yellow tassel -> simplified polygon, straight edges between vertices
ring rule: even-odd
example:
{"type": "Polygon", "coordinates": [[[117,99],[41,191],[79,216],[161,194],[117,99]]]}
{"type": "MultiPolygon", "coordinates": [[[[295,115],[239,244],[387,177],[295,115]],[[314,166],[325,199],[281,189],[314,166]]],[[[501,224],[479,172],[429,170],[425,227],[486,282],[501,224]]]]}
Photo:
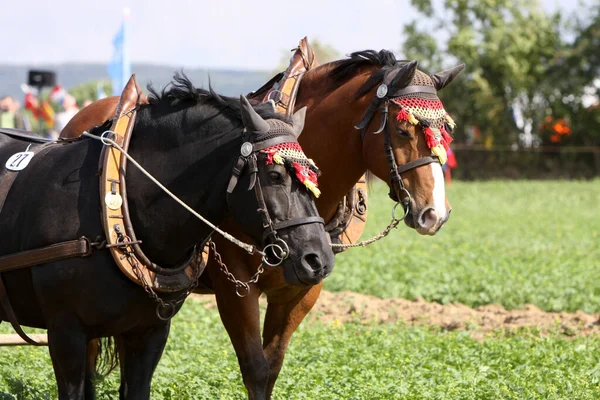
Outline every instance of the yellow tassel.
{"type": "Polygon", "coordinates": [[[408,120],[411,124],[416,125],[420,122],[414,117],[414,115],[412,113],[408,112],[408,120]]]}
{"type": "Polygon", "coordinates": [[[279,152],[278,152],[273,155],[273,161],[278,164],[282,165],[284,164],[284,160],[279,154],[279,152]]]}
{"type": "Polygon", "coordinates": [[[304,184],[314,195],[317,199],[320,196],[321,192],[315,184],[311,181],[307,179],[304,183],[304,184]]]}
{"type": "Polygon", "coordinates": [[[447,159],[447,154],[445,148],[440,144],[439,144],[431,149],[432,153],[432,154],[436,155],[439,159],[441,164],[443,165],[446,163],[447,159]]]}
{"type": "Polygon", "coordinates": [[[455,122],[449,114],[446,114],[445,116],[446,120],[452,129],[454,129],[456,125],[455,122]]]}

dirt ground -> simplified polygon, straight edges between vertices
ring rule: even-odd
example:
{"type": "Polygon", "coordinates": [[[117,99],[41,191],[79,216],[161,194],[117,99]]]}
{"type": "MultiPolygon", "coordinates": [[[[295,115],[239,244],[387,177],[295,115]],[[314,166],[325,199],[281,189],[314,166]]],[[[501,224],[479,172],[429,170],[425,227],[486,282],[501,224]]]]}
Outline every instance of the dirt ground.
{"type": "MultiPolygon", "coordinates": [[[[492,305],[482,306],[474,309],[462,304],[449,304],[443,305],[418,299],[413,301],[399,298],[385,299],[353,292],[342,292],[336,293],[323,291],[317,303],[307,318],[312,321],[318,320],[327,323],[344,323],[350,321],[364,323],[388,323],[402,321],[411,325],[422,325],[437,326],[445,330],[469,330],[474,338],[479,339],[493,331],[508,332],[519,329],[531,329],[542,334],[548,332],[563,334],[567,336],[595,334],[600,334],[600,313],[589,314],[579,311],[575,313],[556,312],[545,312],[533,305],[528,305],[522,309],[514,310],[506,310],[502,305],[492,305]]],[[[212,296],[197,297],[208,308],[217,307],[212,296]]]]}

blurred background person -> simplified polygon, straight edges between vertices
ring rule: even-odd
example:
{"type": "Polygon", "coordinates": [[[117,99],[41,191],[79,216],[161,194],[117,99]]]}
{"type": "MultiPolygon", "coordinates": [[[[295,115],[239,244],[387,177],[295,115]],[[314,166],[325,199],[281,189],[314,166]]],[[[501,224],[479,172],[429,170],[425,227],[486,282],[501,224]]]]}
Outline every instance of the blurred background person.
{"type": "Polygon", "coordinates": [[[63,109],[61,112],[57,113],[55,118],[53,130],[56,135],[58,135],[71,119],[79,110],[77,106],[75,98],[71,94],[66,94],[63,101],[62,105],[63,109]]]}
{"type": "Polygon", "coordinates": [[[5,96],[0,99],[0,127],[5,128],[18,129],[25,130],[29,130],[30,128],[28,121],[23,115],[20,109],[20,103],[16,101],[10,96],[5,96]]]}

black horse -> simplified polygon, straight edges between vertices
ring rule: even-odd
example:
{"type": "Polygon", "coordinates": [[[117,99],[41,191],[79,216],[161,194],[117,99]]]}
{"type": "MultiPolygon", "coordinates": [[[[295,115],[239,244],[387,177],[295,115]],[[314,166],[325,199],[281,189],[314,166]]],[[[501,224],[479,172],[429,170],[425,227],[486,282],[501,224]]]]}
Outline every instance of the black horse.
{"type": "MultiPolygon", "coordinates": [[[[149,398],[151,377],[166,343],[170,322],[157,317],[155,303],[144,290],[122,274],[106,249],[85,258],[73,258],[3,273],[2,276],[19,323],[23,325],[47,329],[49,349],[61,399],[80,399],[94,394],[84,391],[86,345],[90,339],[118,335],[123,338],[120,394],[123,399],[149,398]]],[[[130,154],[176,195],[216,225],[229,215],[234,217],[256,244],[266,245],[270,240],[258,211],[259,203],[252,188],[253,178],[246,168],[230,196],[227,191],[233,169],[239,157],[244,135],[255,143],[293,132],[293,126],[273,112],[268,104],[252,108],[247,101],[222,97],[211,91],[195,89],[185,77],[177,76],[170,88],[160,94],[153,92],[150,105],[140,105],[129,149],[130,154]]],[[[33,157],[30,164],[19,174],[10,191],[0,215],[0,256],[87,236],[104,235],[100,215],[100,198],[97,172],[102,143],[88,138],[52,148],[33,157]]],[[[331,272],[333,257],[322,223],[295,224],[292,220],[318,216],[311,194],[286,166],[267,162],[268,154],[257,152],[257,175],[269,216],[279,228],[277,234],[289,247],[289,255],[282,264],[287,276],[319,281],[331,272]]],[[[212,231],[169,197],[135,168],[131,167],[127,170],[128,198],[131,217],[144,251],[154,263],[164,266],[174,266],[181,262],[194,246],[206,239],[212,231]]],[[[0,160],[3,164],[13,154],[24,151],[28,142],[0,134],[0,160]]],[[[180,292],[160,295],[165,300],[176,299],[180,292]]],[[[8,320],[4,312],[0,311],[1,320],[8,320]]]]}

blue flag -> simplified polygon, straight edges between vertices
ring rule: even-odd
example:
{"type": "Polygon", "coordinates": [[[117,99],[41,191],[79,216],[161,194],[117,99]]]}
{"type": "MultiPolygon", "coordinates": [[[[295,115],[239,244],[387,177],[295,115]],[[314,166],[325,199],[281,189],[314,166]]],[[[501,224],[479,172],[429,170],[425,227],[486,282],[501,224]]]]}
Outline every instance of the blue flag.
{"type": "Polygon", "coordinates": [[[125,17],[119,30],[113,40],[114,50],[112,58],[107,67],[108,73],[112,80],[112,89],[113,95],[120,95],[124,87],[131,75],[131,66],[128,51],[127,17],[125,17]]]}

